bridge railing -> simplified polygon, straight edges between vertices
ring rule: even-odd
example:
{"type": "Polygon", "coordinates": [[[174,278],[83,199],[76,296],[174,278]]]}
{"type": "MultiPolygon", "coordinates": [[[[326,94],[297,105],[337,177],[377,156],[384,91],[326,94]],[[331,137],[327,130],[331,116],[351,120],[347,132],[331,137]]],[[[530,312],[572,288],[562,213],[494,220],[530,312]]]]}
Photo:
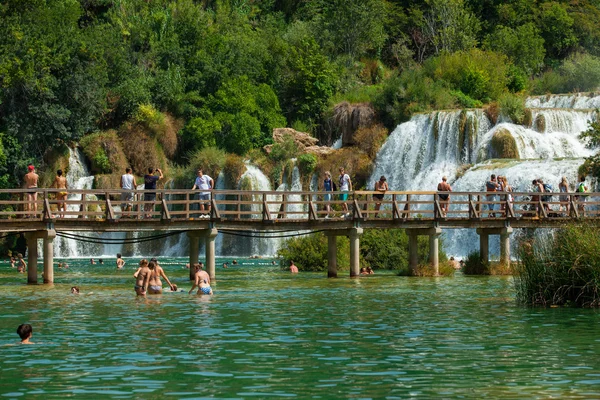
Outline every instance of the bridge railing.
{"type": "Polygon", "coordinates": [[[338,192],[309,191],[295,192],[269,191],[217,190],[202,192],[187,190],[126,191],[122,190],[88,190],[70,189],[65,191],[60,189],[20,190],[0,190],[0,220],[15,219],[27,219],[44,220],[77,218],[103,220],[130,219],[199,219],[203,218],[243,220],[247,219],[268,221],[282,220],[353,219],[371,220],[376,218],[385,220],[442,219],[544,218],[548,219],[593,218],[600,216],[600,193],[568,193],[496,192],[492,194],[484,192],[411,192],[389,191],[379,198],[380,192],[366,191],[338,192]],[[34,201],[29,197],[35,193],[38,198],[34,201]],[[155,193],[155,197],[149,197],[147,193],[155,193]]]}

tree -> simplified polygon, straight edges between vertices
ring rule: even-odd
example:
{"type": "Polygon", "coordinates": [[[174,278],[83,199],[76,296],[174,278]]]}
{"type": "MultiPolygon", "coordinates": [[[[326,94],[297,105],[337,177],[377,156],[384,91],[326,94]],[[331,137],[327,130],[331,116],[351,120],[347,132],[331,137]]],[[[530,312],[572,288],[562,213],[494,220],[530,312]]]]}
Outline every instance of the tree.
{"type": "Polygon", "coordinates": [[[565,5],[552,1],[547,3],[542,4],[540,8],[540,15],[538,25],[541,31],[541,35],[545,40],[547,56],[553,59],[559,59],[566,55],[577,43],[577,39],[574,32],[574,20],[569,14],[565,5]]]}
{"type": "Polygon", "coordinates": [[[499,25],[493,33],[488,36],[485,43],[485,47],[491,50],[506,54],[512,62],[530,76],[539,72],[544,64],[545,51],[544,44],[544,40],[540,35],[536,27],[533,23],[528,23],[515,28],[499,25]]]}
{"type": "MultiPolygon", "coordinates": [[[[586,147],[590,149],[598,149],[600,146],[600,121],[589,122],[588,130],[582,133],[579,137],[586,143],[586,147]]],[[[594,155],[587,157],[584,163],[580,168],[580,173],[583,175],[591,175],[597,178],[600,178],[600,152],[597,151],[594,155]]]]}
{"type": "Polygon", "coordinates": [[[424,14],[420,23],[421,28],[429,39],[435,50],[435,54],[442,52],[447,52],[451,53],[462,50],[466,50],[476,46],[477,42],[476,36],[480,29],[480,23],[474,15],[465,5],[464,0],[425,0],[429,6],[429,10],[424,14]]]}

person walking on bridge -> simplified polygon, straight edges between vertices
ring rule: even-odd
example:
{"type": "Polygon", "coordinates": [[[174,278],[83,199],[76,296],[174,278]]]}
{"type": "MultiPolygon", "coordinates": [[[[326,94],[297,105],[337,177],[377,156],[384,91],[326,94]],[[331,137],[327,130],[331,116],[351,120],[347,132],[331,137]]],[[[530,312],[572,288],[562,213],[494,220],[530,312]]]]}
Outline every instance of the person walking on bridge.
{"type": "MultiPolygon", "coordinates": [[[[444,215],[441,216],[446,217],[448,212],[450,199],[450,193],[443,193],[438,195],[441,201],[441,210],[444,215]]],[[[441,192],[451,192],[452,190],[451,186],[447,182],[447,177],[443,175],[442,180],[438,185],[437,190],[441,192]]]]}
{"type": "MultiPolygon", "coordinates": [[[[345,173],[344,167],[340,167],[339,170],[340,173],[339,178],[339,187],[341,192],[347,192],[352,190],[352,183],[349,175],[345,173]]],[[[343,202],[342,204],[344,215],[344,217],[349,217],[350,215],[347,203],[346,202],[349,194],[345,193],[340,194],[340,198],[343,202]]]]}
{"type": "MultiPolygon", "coordinates": [[[[331,180],[331,175],[330,171],[325,171],[325,177],[323,183],[323,187],[325,192],[331,192],[336,191],[336,186],[332,179],[331,180]]],[[[332,199],[332,194],[326,193],[324,196],[325,203],[324,208],[327,213],[325,216],[325,219],[330,218],[331,208],[329,203],[332,199]]]]}

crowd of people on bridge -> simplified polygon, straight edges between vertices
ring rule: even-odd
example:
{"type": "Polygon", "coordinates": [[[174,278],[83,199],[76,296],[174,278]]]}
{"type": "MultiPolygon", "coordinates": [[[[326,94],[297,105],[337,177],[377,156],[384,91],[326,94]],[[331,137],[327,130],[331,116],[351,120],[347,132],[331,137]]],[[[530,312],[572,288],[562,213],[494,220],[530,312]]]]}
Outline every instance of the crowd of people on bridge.
{"type": "MultiPolygon", "coordinates": [[[[553,198],[553,186],[542,179],[533,179],[531,188],[534,193],[529,200],[530,205],[526,209],[538,215],[543,211],[547,213],[556,212],[570,214],[572,204],[567,193],[574,189],[578,194],[589,191],[585,183],[585,177],[581,177],[576,187],[572,188],[565,176],[558,184],[559,202],[559,210],[553,210],[550,205],[553,198]]],[[[330,203],[333,199],[333,192],[339,192],[338,198],[341,202],[341,216],[347,218],[351,216],[348,203],[348,192],[352,191],[353,185],[350,175],[345,171],[344,167],[340,167],[336,185],[329,170],[325,172],[321,188],[326,193],[323,197],[324,218],[329,219],[335,215],[330,203]]],[[[514,190],[506,176],[491,175],[484,185],[485,195],[485,207],[488,216],[506,215],[506,207],[512,207],[514,190]]],[[[211,210],[210,194],[214,187],[214,180],[200,168],[191,190],[197,193],[196,197],[201,218],[208,218],[211,210]]],[[[143,206],[145,218],[151,217],[156,199],[156,190],[157,182],[164,178],[162,169],[150,167],[144,177],[143,206]]],[[[132,215],[137,184],[131,168],[127,167],[120,180],[121,196],[121,208],[124,217],[132,215]]],[[[24,177],[24,188],[28,189],[25,211],[38,213],[37,194],[39,176],[36,174],[34,165],[29,165],[27,173],[24,177]]],[[[62,170],[58,170],[52,187],[60,190],[56,193],[56,202],[58,206],[58,217],[65,218],[68,186],[62,170]]],[[[385,194],[390,190],[386,177],[382,175],[373,185],[372,200],[375,204],[373,217],[378,218],[385,194]]],[[[437,187],[439,203],[442,216],[446,216],[449,211],[452,188],[445,175],[437,187]]],[[[580,214],[585,213],[585,195],[575,195],[574,199],[580,214]]],[[[32,217],[30,213],[25,218],[32,217]]]]}

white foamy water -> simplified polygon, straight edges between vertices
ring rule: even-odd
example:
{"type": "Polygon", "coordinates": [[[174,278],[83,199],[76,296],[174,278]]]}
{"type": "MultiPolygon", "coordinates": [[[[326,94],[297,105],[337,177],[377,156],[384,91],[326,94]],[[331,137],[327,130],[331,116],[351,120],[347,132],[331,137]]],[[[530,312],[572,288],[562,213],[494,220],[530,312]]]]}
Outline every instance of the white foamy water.
{"type": "MultiPolygon", "coordinates": [[[[528,100],[528,107],[538,107],[532,110],[533,128],[514,124],[504,118],[494,127],[481,111],[468,111],[466,122],[460,111],[445,111],[416,115],[409,121],[399,125],[392,133],[377,155],[375,167],[368,186],[382,175],[387,177],[391,190],[435,190],[442,176],[446,176],[455,191],[484,191],[484,184],[491,174],[507,176],[510,183],[517,191],[529,191],[532,179],[540,178],[553,185],[556,191],[561,177],[566,176],[573,184],[577,179],[577,170],[587,156],[593,153],[579,139],[579,135],[588,128],[589,122],[597,119],[597,114],[588,109],[594,106],[600,106],[600,97],[573,95],[532,98],[528,100]],[[489,160],[494,154],[491,144],[492,137],[500,130],[507,132],[515,139],[520,160],[489,160]],[[549,109],[562,106],[570,109],[549,109]]],[[[478,250],[478,238],[474,230],[448,230],[444,232],[445,243],[444,248],[449,255],[466,256],[469,252],[478,250]]],[[[491,254],[499,254],[499,242],[492,238],[490,244],[491,254]]]]}
{"type": "Polygon", "coordinates": [[[576,109],[592,109],[600,107],[600,94],[590,93],[580,93],[582,94],[556,95],[549,95],[529,97],[526,101],[526,107],[533,108],[553,108],[576,109]]]}

